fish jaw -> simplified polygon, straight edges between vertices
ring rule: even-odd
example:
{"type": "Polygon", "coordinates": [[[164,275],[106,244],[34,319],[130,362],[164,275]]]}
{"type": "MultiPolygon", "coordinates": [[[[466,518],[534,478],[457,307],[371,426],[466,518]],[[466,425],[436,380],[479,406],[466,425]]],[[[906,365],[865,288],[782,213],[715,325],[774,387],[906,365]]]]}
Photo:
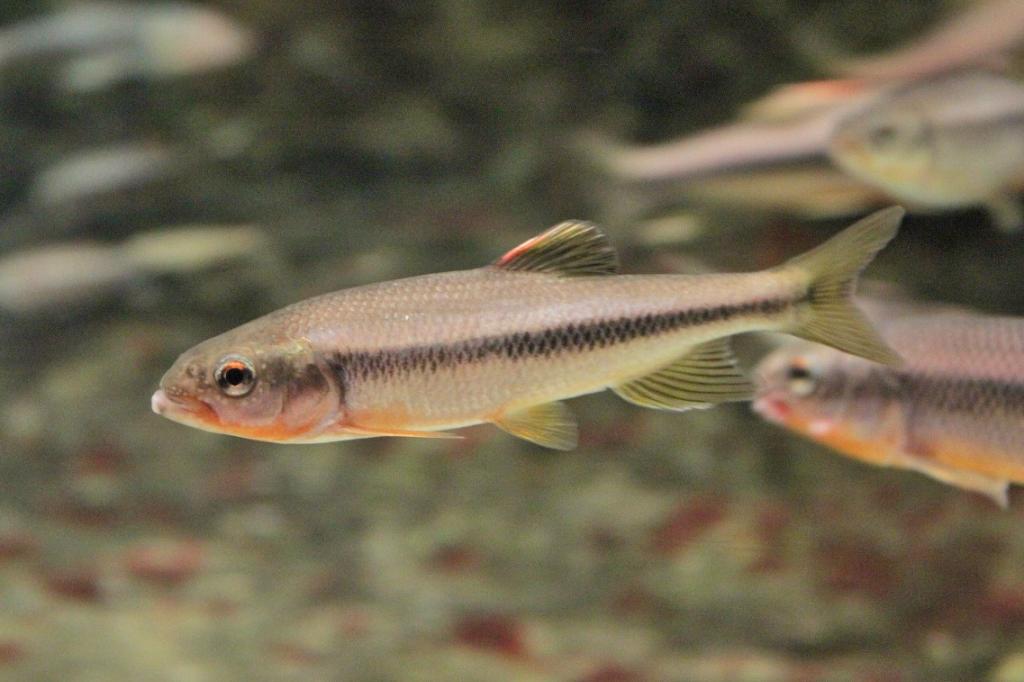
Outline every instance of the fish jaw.
{"type": "Polygon", "coordinates": [[[223,430],[216,412],[207,404],[197,399],[181,397],[173,397],[162,389],[158,389],[151,398],[151,408],[154,413],[175,422],[203,430],[214,432],[219,432],[223,430]]]}
{"type": "Polygon", "coordinates": [[[890,158],[873,151],[854,136],[839,134],[831,141],[830,155],[833,161],[844,171],[853,177],[889,193],[902,200],[926,206],[942,206],[950,203],[957,204],[962,202],[949,199],[950,188],[942,187],[932,187],[938,178],[928,178],[921,170],[918,164],[907,158],[890,158]]]}
{"type": "Polygon", "coordinates": [[[758,397],[753,404],[754,411],[767,420],[850,457],[879,466],[892,466],[894,459],[892,438],[886,428],[873,435],[861,434],[856,425],[837,418],[806,413],[782,397],[767,393],[758,397]]]}
{"type": "Polygon", "coordinates": [[[332,429],[329,434],[324,433],[328,425],[337,418],[336,414],[328,415],[315,424],[287,425],[280,418],[268,424],[248,425],[227,424],[222,421],[215,410],[204,401],[190,397],[179,397],[169,394],[162,389],[158,389],[151,398],[151,407],[154,413],[186,426],[213,433],[230,435],[251,440],[280,443],[315,443],[368,437],[360,433],[347,434],[343,428],[332,429]]]}
{"type": "Polygon", "coordinates": [[[792,408],[785,400],[766,395],[755,399],[752,404],[752,409],[758,414],[768,421],[783,426],[788,426],[787,422],[790,418],[792,413],[792,408]]]}

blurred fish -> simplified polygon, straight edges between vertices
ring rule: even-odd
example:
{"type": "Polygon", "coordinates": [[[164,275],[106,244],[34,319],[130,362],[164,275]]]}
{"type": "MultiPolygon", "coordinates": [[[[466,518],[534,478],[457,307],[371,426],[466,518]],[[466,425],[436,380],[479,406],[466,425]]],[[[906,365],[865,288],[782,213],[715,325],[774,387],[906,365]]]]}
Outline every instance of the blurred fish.
{"type": "Polygon", "coordinates": [[[916,470],[950,485],[982,493],[1005,508],[1009,482],[1024,483],[1024,319],[992,317],[962,312],[942,312],[892,319],[879,323],[885,338],[905,361],[900,367],[887,367],[806,343],[787,344],[764,359],[758,368],[757,395],[753,408],[764,417],[854,458],[878,465],[916,470]]]}
{"type": "Polygon", "coordinates": [[[614,183],[610,193],[606,182],[598,199],[606,208],[606,214],[614,221],[631,220],[653,208],[685,201],[735,208],[782,212],[810,217],[841,217],[891,203],[886,194],[876,187],[836,169],[829,157],[829,146],[837,124],[878,96],[878,88],[846,81],[821,81],[781,87],[744,109],[743,120],[696,133],[676,141],[643,147],[628,147],[591,135],[581,142],[581,149],[614,183]]]}
{"type": "Polygon", "coordinates": [[[101,244],[80,242],[38,248],[5,256],[0,261],[0,310],[16,314],[33,313],[62,306],[69,307],[109,294],[134,278],[138,273],[138,267],[122,258],[117,250],[101,244]]]}
{"type": "Polygon", "coordinates": [[[163,273],[180,274],[202,270],[236,260],[249,258],[263,254],[271,245],[265,231],[251,225],[189,225],[170,228],[138,234],[126,241],[120,248],[123,258],[148,273],[163,273]]]}
{"type": "Polygon", "coordinates": [[[583,142],[584,151],[615,179],[628,183],[681,182],[706,178],[711,175],[766,165],[826,158],[828,146],[839,112],[829,110],[824,114],[784,121],[745,121],[708,130],[671,142],[643,147],[631,147],[591,137],[583,142]]]}
{"type": "Polygon", "coordinates": [[[207,341],[184,353],[165,374],[152,398],[152,410],[175,421],[209,431],[276,442],[320,442],[376,436],[446,437],[445,430],[489,422],[516,436],[551,448],[572,449],[578,440],[575,419],[560,400],[610,388],[626,400],[645,407],[682,410],[750,398],[751,386],[736,365],[727,337],[748,331],[777,329],[880,361],[897,362],[897,356],[879,339],[850,299],[859,272],[896,233],[904,211],[895,207],[866,218],[819,247],[776,268],[749,274],[617,276],[617,257],[604,235],[594,225],[569,220],[520,245],[487,267],[393,281],[346,290],[299,302],[207,341]]]}
{"type": "Polygon", "coordinates": [[[91,242],[71,242],[27,249],[0,258],[0,311],[20,315],[34,314],[91,303],[124,291],[130,285],[147,276],[190,273],[211,268],[242,259],[255,259],[263,264],[270,243],[263,231],[253,226],[189,226],[142,233],[120,244],[106,244],[91,242]]]}
{"type": "Polygon", "coordinates": [[[879,189],[850,177],[826,163],[808,163],[804,164],[782,164],[776,167],[769,166],[713,175],[702,179],[694,179],[682,186],[672,189],[679,195],[708,205],[785,213],[811,219],[822,219],[861,213],[891,202],[887,194],[879,189]]]}
{"type": "Polygon", "coordinates": [[[227,17],[212,9],[189,3],[132,4],[109,2],[91,2],[75,5],[54,14],[34,19],[0,30],[0,68],[21,62],[62,57],[69,58],[61,83],[71,91],[96,90],[132,77],[157,78],[197,73],[230,65],[243,60],[254,51],[254,40],[250,33],[227,17]]]}
{"type": "Polygon", "coordinates": [[[983,0],[969,4],[965,10],[911,44],[888,53],[862,58],[826,60],[834,63],[832,70],[853,78],[884,80],[903,80],[916,79],[971,66],[998,66],[1003,56],[1024,44],[1024,3],[1019,0],[983,0]]]}
{"type": "Polygon", "coordinates": [[[877,92],[877,87],[862,80],[852,79],[830,79],[785,84],[775,88],[766,95],[744,106],[741,111],[742,119],[764,121],[786,121],[808,116],[850,104],[854,99],[870,97],[877,92]]]}
{"type": "Polygon", "coordinates": [[[947,75],[899,87],[849,116],[838,125],[829,144],[831,158],[846,172],[891,194],[895,198],[928,210],[983,205],[990,211],[995,222],[1005,230],[1021,226],[1024,216],[1011,191],[1024,175],[1024,87],[1020,83],[988,72],[974,71],[947,75]]]}
{"type": "Polygon", "coordinates": [[[86,151],[64,159],[38,173],[29,190],[30,201],[38,207],[47,208],[73,206],[100,196],[132,189],[164,179],[182,169],[183,165],[176,155],[165,147],[154,143],[130,143],[86,151]]]}

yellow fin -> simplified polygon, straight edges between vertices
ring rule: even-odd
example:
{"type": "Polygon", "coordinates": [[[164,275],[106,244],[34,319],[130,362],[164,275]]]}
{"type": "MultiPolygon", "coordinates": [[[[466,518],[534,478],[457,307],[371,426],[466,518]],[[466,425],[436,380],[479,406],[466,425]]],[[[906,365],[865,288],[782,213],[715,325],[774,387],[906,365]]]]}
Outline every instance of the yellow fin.
{"type": "Polygon", "coordinates": [[[577,427],[575,419],[563,402],[552,402],[533,406],[503,415],[493,423],[503,430],[517,437],[545,447],[560,450],[571,450],[577,446],[577,427]]]}
{"type": "Polygon", "coordinates": [[[898,354],[887,345],[853,301],[858,275],[881,249],[895,236],[905,212],[901,207],[895,206],[877,212],[861,220],[816,248],[787,262],[780,269],[801,271],[808,281],[809,314],[800,327],[791,330],[793,334],[866,359],[890,365],[899,365],[901,360],[898,354]]]}
{"type": "Polygon", "coordinates": [[[611,388],[622,398],[635,404],[656,409],[681,410],[709,407],[715,403],[747,400],[752,397],[753,387],[738,365],[731,349],[728,336],[696,346],[681,359],[651,374],[611,388]]]}
{"type": "Polygon", "coordinates": [[[595,224],[589,222],[570,220],[561,223],[515,247],[495,262],[494,266],[505,270],[552,273],[562,276],[586,276],[615,274],[618,266],[617,257],[607,238],[595,224]]]}

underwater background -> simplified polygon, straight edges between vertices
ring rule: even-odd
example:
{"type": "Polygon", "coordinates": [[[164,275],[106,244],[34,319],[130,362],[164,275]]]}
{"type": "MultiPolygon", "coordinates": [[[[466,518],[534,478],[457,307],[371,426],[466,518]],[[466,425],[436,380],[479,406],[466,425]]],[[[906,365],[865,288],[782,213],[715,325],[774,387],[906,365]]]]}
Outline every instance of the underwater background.
{"type": "MultiPolygon", "coordinates": [[[[136,73],[94,86],[68,87],[56,56],[2,70],[0,84],[0,258],[79,240],[146,251],[143,261],[94,254],[80,245],[0,274],[0,678],[16,680],[574,680],[582,682],[745,680],[1024,680],[1024,506],[1015,490],[1006,512],[983,498],[904,471],[867,467],[763,422],[744,403],[679,414],[642,410],[606,393],[576,399],[582,442],[572,453],[547,452],[486,426],[467,429],[462,440],[381,439],[301,446],[265,444],[191,430],[152,414],[149,399],[166,367],[193,344],[295,300],[349,286],[423,273],[477,267],[564,218],[603,223],[628,272],[756,270],[819,244],[852,219],[809,219],[724,205],[622,210],[629,199],[579,152],[579,141],[596,132],[638,144],[669,140],[732,119],[739,107],[777,85],[821,76],[800,36],[814,35],[853,54],[883,49],[918,34],[954,5],[922,0],[716,0],[575,2],[235,0],[208,4],[251,32],[251,52],[224,67],[188,75],[136,73]],[[85,181],[61,163],[104,149],[85,181]],[[165,241],[137,241],[159,229],[165,241]]],[[[1004,314],[1024,314],[1024,236],[996,231],[980,209],[913,217],[868,273],[912,296],[1004,314]]],[[[57,3],[11,0],[0,5],[0,25],[14,25],[61,10],[57,3]]],[[[749,339],[742,348],[747,369],[766,349],[764,340],[749,339]]]]}

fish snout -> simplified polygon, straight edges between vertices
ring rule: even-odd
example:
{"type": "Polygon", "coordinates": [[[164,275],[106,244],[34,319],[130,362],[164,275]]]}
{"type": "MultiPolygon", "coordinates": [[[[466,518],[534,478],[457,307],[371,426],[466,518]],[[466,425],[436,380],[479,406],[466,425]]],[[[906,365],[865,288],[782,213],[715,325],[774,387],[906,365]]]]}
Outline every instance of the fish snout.
{"type": "Polygon", "coordinates": [[[153,412],[159,415],[172,418],[176,415],[196,415],[208,410],[208,406],[201,401],[184,395],[180,395],[172,388],[160,388],[151,396],[151,408],[153,412]]]}
{"type": "Polygon", "coordinates": [[[792,411],[791,406],[784,400],[770,394],[758,396],[752,403],[752,410],[767,420],[776,423],[784,423],[790,415],[792,411]]]}
{"type": "Polygon", "coordinates": [[[153,395],[151,399],[151,408],[154,413],[162,416],[166,410],[171,406],[171,402],[162,389],[158,389],[153,395]]]}

